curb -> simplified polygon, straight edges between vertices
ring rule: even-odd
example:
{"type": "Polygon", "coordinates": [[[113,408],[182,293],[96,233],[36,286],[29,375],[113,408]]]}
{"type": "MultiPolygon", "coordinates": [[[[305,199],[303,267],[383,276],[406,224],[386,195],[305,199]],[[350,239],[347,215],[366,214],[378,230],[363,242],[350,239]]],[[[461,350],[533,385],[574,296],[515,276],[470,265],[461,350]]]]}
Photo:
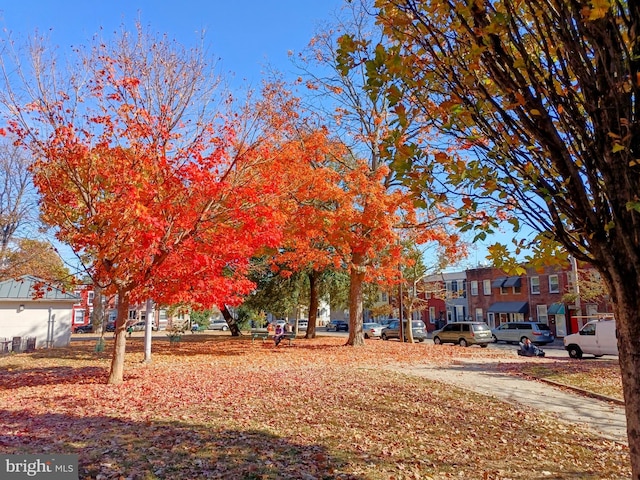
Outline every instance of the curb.
{"type": "Polygon", "coordinates": [[[617,398],[610,397],[600,394],[586,390],[570,385],[565,384],[544,378],[520,374],[520,376],[535,380],[537,380],[547,384],[561,388],[568,389],[587,397],[593,398],[615,404],[620,406],[624,406],[625,404],[624,400],[621,400],[617,398]]]}

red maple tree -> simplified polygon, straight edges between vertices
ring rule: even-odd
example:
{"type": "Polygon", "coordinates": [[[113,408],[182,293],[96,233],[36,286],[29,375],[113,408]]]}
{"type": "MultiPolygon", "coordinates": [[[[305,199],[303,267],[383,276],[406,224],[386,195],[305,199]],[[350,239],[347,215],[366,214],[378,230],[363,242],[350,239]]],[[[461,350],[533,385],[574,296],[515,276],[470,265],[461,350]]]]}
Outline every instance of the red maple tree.
{"type": "MultiPolygon", "coordinates": [[[[41,90],[32,90],[29,102],[15,102],[7,125],[36,156],[32,169],[35,184],[41,194],[42,218],[57,229],[57,237],[85,257],[91,277],[109,294],[118,294],[116,333],[109,383],[121,383],[123,376],[128,305],[149,298],[162,303],[184,302],[203,305],[235,304],[254,287],[246,278],[249,258],[262,248],[279,244],[281,216],[277,211],[273,193],[278,191],[277,178],[269,173],[272,129],[266,126],[250,139],[247,118],[240,113],[223,117],[221,107],[209,108],[213,77],[199,51],[187,51],[164,38],[155,38],[139,29],[136,39],[125,33],[112,45],[99,43],[70,71],[43,68],[33,73],[41,90]]],[[[34,64],[45,65],[43,56],[34,64]]]]}

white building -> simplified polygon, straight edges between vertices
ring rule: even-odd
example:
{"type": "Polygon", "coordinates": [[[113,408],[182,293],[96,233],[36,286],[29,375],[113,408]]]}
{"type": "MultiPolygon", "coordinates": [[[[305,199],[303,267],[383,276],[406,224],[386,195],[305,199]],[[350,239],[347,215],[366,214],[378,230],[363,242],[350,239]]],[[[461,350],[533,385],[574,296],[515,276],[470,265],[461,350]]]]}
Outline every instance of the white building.
{"type": "Polygon", "coordinates": [[[67,292],[38,278],[31,276],[25,276],[18,279],[12,279],[0,283],[0,341],[4,341],[0,348],[12,343],[14,337],[20,337],[22,341],[22,348],[25,348],[27,339],[36,339],[35,348],[68,346],[71,338],[72,306],[80,300],[78,296],[67,292]]]}

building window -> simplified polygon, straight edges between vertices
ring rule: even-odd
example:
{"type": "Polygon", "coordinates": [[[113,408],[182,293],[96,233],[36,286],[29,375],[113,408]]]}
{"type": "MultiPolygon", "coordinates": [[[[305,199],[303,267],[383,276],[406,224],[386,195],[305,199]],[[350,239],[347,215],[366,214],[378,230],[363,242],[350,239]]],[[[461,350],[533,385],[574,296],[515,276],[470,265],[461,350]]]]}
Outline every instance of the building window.
{"type": "Polygon", "coordinates": [[[474,280],[470,282],[470,292],[472,296],[477,296],[478,294],[478,281],[474,280]]]}
{"type": "Polygon", "coordinates": [[[540,294],[540,281],[539,277],[532,277],[530,278],[531,292],[533,294],[540,294]]]}
{"type": "Polygon", "coordinates": [[[383,302],[387,302],[388,300],[388,296],[386,292],[382,292],[381,297],[381,301],[383,302]]]}
{"type": "Polygon", "coordinates": [[[483,294],[486,295],[491,295],[491,281],[490,279],[486,279],[484,280],[483,281],[483,294]]]}
{"type": "Polygon", "coordinates": [[[75,310],[74,315],[73,323],[76,324],[84,324],[84,314],[85,314],[84,310],[75,310]]]}
{"type": "Polygon", "coordinates": [[[475,313],[475,317],[476,321],[483,321],[483,309],[481,308],[476,308],[475,313]]]}
{"type": "Polygon", "coordinates": [[[435,307],[429,307],[429,320],[431,324],[435,324],[436,322],[436,311],[435,307]]]}
{"type": "Polygon", "coordinates": [[[549,278],[549,293],[559,293],[559,280],[558,275],[550,275],[549,278]]]}
{"type": "Polygon", "coordinates": [[[93,291],[89,291],[87,294],[87,301],[88,305],[92,305],[93,303],[94,297],[94,293],[93,291]]]}
{"type": "Polygon", "coordinates": [[[539,322],[548,323],[547,306],[548,305],[537,305],[537,321],[539,322]]]}

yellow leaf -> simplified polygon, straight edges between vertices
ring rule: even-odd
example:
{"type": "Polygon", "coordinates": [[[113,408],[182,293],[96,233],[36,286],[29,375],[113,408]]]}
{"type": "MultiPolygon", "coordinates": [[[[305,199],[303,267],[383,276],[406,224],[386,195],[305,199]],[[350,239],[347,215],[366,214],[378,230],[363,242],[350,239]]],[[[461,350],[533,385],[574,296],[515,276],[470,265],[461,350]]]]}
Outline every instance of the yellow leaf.
{"type": "Polygon", "coordinates": [[[613,147],[612,152],[615,153],[625,150],[625,148],[623,145],[616,143],[613,147]]]}

